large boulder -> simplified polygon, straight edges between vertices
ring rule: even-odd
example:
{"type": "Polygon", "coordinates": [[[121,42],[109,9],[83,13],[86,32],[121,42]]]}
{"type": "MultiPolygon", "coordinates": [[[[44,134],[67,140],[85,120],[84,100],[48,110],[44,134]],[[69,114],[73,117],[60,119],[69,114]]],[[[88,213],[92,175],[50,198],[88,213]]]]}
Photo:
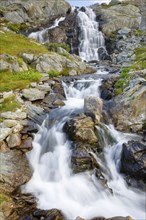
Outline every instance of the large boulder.
{"type": "Polygon", "coordinates": [[[37,25],[45,24],[49,21],[57,17],[64,16],[65,16],[70,7],[68,3],[63,0],[55,0],[57,1],[51,0],[26,0],[27,1],[16,0],[10,1],[12,0],[4,1],[6,0],[1,0],[1,9],[3,17],[13,23],[28,23],[34,26],[39,26],[37,25]]]}
{"type": "Polygon", "coordinates": [[[40,91],[39,89],[33,88],[29,88],[31,89],[24,89],[22,92],[22,96],[26,99],[30,101],[34,101],[44,99],[45,95],[47,92],[45,91],[40,91]]]}
{"type": "Polygon", "coordinates": [[[115,102],[113,107],[111,107],[110,111],[113,119],[114,125],[115,123],[116,128],[122,131],[131,131],[136,132],[141,131],[143,123],[146,121],[146,113],[145,115],[146,109],[146,81],[143,79],[136,79],[129,82],[129,86],[125,88],[124,92],[120,95],[115,98],[115,102]]]}
{"type": "Polygon", "coordinates": [[[1,166],[0,173],[1,173],[0,178],[1,184],[0,189],[1,187],[2,192],[6,192],[8,193],[12,192],[18,188],[18,187],[27,182],[28,182],[32,174],[25,155],[21,152],[16,150],[10,150],[12,151],[2,152],[0,154],[0,159],[1,157],[0,164],[0,168],[1,166]]]}
{"type": "Polygon", "coordinates": [[[123,144],[123,149],[121,159],[121,172],[125,173],[128,176],[132,178],[137,180],[141,180],[145,182],[143,183],[146,183],[146,144],[143,142],[134,141],[130,141],[126,144],[123,144]]]}

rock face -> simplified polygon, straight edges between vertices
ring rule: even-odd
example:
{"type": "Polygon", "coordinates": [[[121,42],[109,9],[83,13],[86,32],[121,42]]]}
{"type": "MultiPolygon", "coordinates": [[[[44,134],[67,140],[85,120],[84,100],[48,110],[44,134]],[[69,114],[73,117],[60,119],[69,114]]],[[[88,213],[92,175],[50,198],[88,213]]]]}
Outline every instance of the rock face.
{"type": "Polygon", "coordinates": [[[142,142],[134,141],[130,141],[126,144],[123,144],[123,148],[121,160],[121,171],[132,178],[137,180],[138,181],[142,180],[145,184],[146,182],[146,144],[142,142]]]}
{"type": "Polygon", "coordinates": [[[138,28],[141,22],[141,16],[139,8],[131,4],[123,5],[118,4],[113,6],[112,5],[108,7],[96,7],[95,10],[98,17],[100,17],[101,22],[102,26],[102,31],[106,34],[104,35],[109,35],[116,31],[125,27],[130,28],[138,28]]]}
{"type": "Polygon", "coordinates": [[[63,0],[40,0],[42,1],[36,0],[25,0],[27,1],[16,0],[10,1],[12,0],[4,1],[6,0],[1,0],[1,7],[3,12],[2,14],[4,18],[12,22],[13,23],[29,23],[34,26],[38,26],[42,24],[45,24],[50,20],[60,16],[65,16],[70,7],[70,5],[66,2],[63,0]]]}
{"type": "Polygon", "coordinates": [[[1,158],[0,162],[1,168],[0,170],[1,174],[1,188],[2,192],[6,192],[8,193],[12,192],[18,188],[16,187],[18,187],[25,183],[30,179],[31,175],[31,171],[29,167],[28,162],[26,158],[22,153],[22,152],[15,150],[10,150],[12,151],[2,152],[0,154],[0,158],[1,158]]]}
{"type": "Polygon", "coordinates": [[[129,87],[126,87],[123,94],[116,97],[114,106],[110,109],[113,120],[114,123],[117,128],[117,129],[125,131],[131,131],[136,132],[141,130],[143,124],[146,119],[146,113],[145,115],[146,105],[146,83],[144,79],[141,80],[133,80],[129,82],[129,87]]]}

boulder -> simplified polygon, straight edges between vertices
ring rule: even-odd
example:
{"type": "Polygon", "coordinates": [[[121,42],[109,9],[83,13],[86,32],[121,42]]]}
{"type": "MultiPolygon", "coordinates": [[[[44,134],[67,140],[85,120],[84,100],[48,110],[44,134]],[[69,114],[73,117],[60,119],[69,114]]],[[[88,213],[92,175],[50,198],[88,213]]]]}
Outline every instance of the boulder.
{"type": "Polygon", "coordinates": [[[7,143],[9,147],[10,148],[19,147],[21,143],[21,134],[17,133],[13,134],[11,134],[7,139],[7,143]]]}
{"type": "Polygon", "coordinates": [[[96,145],[98,141],[98,140],[94,132],[94,123],[91,117],[88,117],[83,114],[83,115],[76,116],[76,117],[71,119],[65,123],[64,128],[64,129],[67,133],[69,136],[71,140],[78,142],[83,142],[88,143],[94,145],[96,145]]]}
{"type": "Polygon", "coordinates": [[[126,144],[123,144],[123,147],[121,159],[121,172],[125,173],[128,176],[137,180],[143,180],[146,185],[146,144],[143,142],[134,141],[130,141],[126,144]]]}
{"type": "Polygon", "coordinates": [[[145,115],[146,107],[146,102],[145,104],[146,96],[146,82],[143,78],[141,82],[141,80],[129,82],[129,87],[126,87],[123,93],[115,98],[114,100],[115,102],[113,106],[110,110],[111,115],[116,128],[122,131],[131,131],[136,132],[141,131],[144,121],[146,121],[146,113],[145,115]]]}
{"type": "Polygon", "coordinates": [[[18,123],[18,121],[17,120],[13,120],[7,119],[3,121],[2,126],[4,127],[11,128],[17,125],[18,123]]]}
{"type": "Polygon", "coordinates": [[[39,89],[33,88],[29,88],[31,89],[23,89],[22,92],[22,96],[26,99],[30,101],[34,101],[44,99],[46,92],[47,91],[40,91],[39,89]]]}
{"type": "Polygon", "coordinates": [[[28,182],[31,176],[31,171],[29,167],[28,162],[25,155],[21,152],[17,150],[10,150],[12,151],[2,152],[0,154],[0,159],[1,157],[0,164],[0,168],[1,166],[0,173],[1,173],[0,178],[1,184],[0,189],[1,187],[2,192],[12,192],[18,188],[16,187],[18,187],[27,182],[28,182]]]}
{"type": "Polygon", "coordinates": [[[26,119],[27,115],[25,112],[21,112],[20,110],[15,112],[9,112],[11,111],[1,113],[0,115],[2,118],[16,120],[26,119]]]}
{"type": "Polygon", "coordinates": [[[84,102],[84,113],[88,116],[92,117],[93,119],[96,123],[100,123],[101,116],[103,104],[101,99],[99,97],[89,96],[87,97],[85,97],[84,102]]]}
{"type": "MultiPolygon", "coordinates": [[[[27,110],[28,118],[35,122],[37,124],[41,125],[44,120],[46,117],[46,112],[45,114],[44,109],[38,106],[32,104],[28,104],[27,106],[27,110]]],[[[36,125],[35,128],[36,130],[36,125]]]]}

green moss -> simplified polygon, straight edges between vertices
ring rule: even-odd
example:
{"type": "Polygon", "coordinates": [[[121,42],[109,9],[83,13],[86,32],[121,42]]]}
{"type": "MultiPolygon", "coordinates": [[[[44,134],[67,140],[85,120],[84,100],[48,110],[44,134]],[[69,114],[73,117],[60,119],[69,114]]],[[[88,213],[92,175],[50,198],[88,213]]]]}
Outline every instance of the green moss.
{"type": "Polygon", "coordinates": [[[146,121],[145,121],[142,126],[142,129],[146,131],[146,121]]]}
{"type": "Polygon", "coordinates": [[[17,73],[13,73],[6,71],[8,72],[1,72],[0,75],[0,92],[8,91],[18,89],[22,89],[26,87],[30,84],[30,82],[36,81],[37,82],[41,79],[42,75],[38,72],[33,70],[33,69],[28,70],[30,71],[26,71],[17,73]]]}
{"type": "Polygon", "coordinates": [[[48,51],[46,47],[35,42],[35,41],[25,37],[26,36],[16,34],[11,32],[6,32],[4,33],[0,33],[0,45],[1,51],[0,49],[0,54],[8,54],[14,56],[18,56],[23,53],[30,53],[34,54],[39,55],[46,53],[48,53],[48,51]]]}
{"type": "Polygon", "coordinates": [[[64,76],[68,76],[70,71],[73,69],[71,68],[65,68],[61,71],[51,70],[48,72],[49,77],[53,77],[64,76]]]}
{"type": "Polygon", "coordinates": [[[56,52],[57,52],[57,48],[61,47],[62,48],[66,50],[68,53],[70,50],[70,49],[69,45],[68,45],[64,43],[48,43],[50,44],[45,44],[47,45],[49,50],[56,52]]]}
{"type": "Polygon", "coordinates": [[[72,61],[73,59],[69,54],[65,53],[59,53],[59,55],[63,56],[72,61]]]}
{"type": "Polygon", "coordinates": [[[10,111],[16,111],[16,109],[20,107],[20,106],[17,101],[14,95],[8,98],[4,99],[4,102],[0,104],[0,113],[10,111]]]}

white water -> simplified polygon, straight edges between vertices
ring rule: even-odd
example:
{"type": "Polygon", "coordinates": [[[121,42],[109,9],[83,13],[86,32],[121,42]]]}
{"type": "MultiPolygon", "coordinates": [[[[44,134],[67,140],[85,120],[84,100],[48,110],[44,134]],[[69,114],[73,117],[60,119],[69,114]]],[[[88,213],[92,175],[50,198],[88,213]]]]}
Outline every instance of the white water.
{"type": "Polygon", "coordinates": [[[126,142],[130,139],[136,138],[135,136],[128,134],[124,134],[116,131],[112,125],[104,125],[108,130],[115,141],[112,145],[108,143],[107,138],[104,136],[104,160],[101,161],[104,173],[108,181],[108,185],[113,191],[113,195],[106,191],[94,175],[89,172],[73,174],[71,168],[71,143],[67,138],[63,131],[63,125],[72,113],[76,114],[83,111],[85,97],[91,95],[100,96],[98,88],[101,83],[101,80],[94,80],[91,79],[87,80],[80,80],[68,85],[64,84],[65,91],[67,99],[65,106],[56,110],[53,110],[49,117],[40,129],[39,133],[35,137],[33,144],[33,150],[27,154],[34,172],[32,177],[25,187],[25,192],[32,192],[37,198],[38,207],[42,209],[47,209],[56,208],[62,210],[67,219],[73,220],[78,216],[88,219],[99,216],[109,217],[118,216],[131,216],[136,219],[145,220],[145,214],[144,205],[145,201],[144,194],[137,190],[128,188],[123,178],[118,171],[119,170],[120,156],[122,147],[122,143],[126,142]],[[49,126],[46,124],[50,118],[49,126]],[[55,120],[54,124],[50,123],[55,120]]]}
{"type": "Polygon", "coordinates": [[[104,47],[105,42],[104,39],[102,32],[98,30],[98,22],[96,22],[96,16],[92,9],[90,8],[85,8],[85,12],[79,11],[77,18],[78,26],[80,28],[79,41],[80,42],[79,47],[79,56],[84,60],[89,61],[94,60],[98,60],[98,50],[100,47],[104,47]]]}
{"type": "Polygon", "coordinates": [[[53,25],[51,27],[41,30],[42,31],[32,32],[31,35],[30,33],[28,37],[30,38],[34,38],[35,39],[41,43],[45,43],[49,42],[49,38],[48,34],[49,30],[54,28],[58,26],[59,26],[59,24],[60,22],[65,20],[65,17],[61,17],[61,18],[55,20],[53,25]]]}

